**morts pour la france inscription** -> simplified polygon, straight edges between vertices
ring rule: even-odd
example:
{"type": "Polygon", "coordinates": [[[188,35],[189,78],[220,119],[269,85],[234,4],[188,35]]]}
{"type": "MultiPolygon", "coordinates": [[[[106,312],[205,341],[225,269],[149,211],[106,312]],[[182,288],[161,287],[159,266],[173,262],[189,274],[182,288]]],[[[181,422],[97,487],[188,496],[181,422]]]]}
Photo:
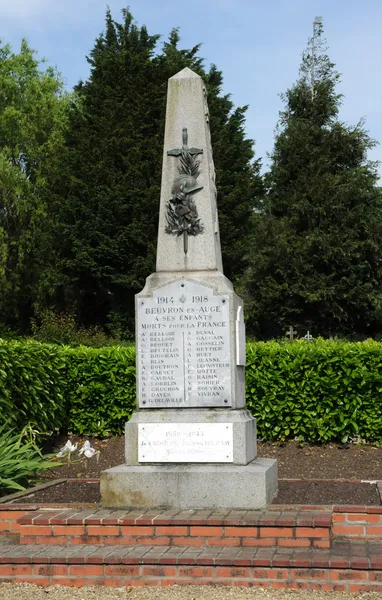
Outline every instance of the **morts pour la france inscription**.
{"type": "Polygon", "coordinates": [[[214,294],[212,289],[185,279],[180,279],[155,291],[152,297],[138,299],[137,312],[139,367],[139,408],[173,408],[211,406],[230,407],[231,401],[230,343],[229,329],[228,296],[214,294]]]}

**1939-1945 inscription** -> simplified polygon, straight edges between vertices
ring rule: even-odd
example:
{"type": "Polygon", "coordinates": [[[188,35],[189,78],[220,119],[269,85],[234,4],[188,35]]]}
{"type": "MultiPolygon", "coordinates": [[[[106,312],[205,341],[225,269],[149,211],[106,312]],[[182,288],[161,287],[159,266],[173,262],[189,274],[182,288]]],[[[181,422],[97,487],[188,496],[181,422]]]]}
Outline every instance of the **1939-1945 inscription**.
{"type": "Polygon", "coordinates": [[[138,450],[139,463],[151,462],[191,462],[196,463],[211,462],[226,463],[233,462],[233,423],[156,423],[154,424],[139,424],[138,429],[138,437],[139,441],[138,450]]]}
{"type": "Polygon", "coordinates": [[[138,362],[138,395],[140,408],[170,407],[175,408],[205,406],[231,406],[230,344],[228,296],[214,294],[211,288],[182,279],[154,291],[151,298],[137,298],[138,335],[137,340],[138,362]]]}

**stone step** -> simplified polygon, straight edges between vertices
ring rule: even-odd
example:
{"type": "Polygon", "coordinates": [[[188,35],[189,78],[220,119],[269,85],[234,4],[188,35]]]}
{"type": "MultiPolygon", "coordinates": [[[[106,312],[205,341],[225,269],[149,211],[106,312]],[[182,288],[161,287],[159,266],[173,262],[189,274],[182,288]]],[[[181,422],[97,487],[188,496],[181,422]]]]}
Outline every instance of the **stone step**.
{"type": "Polygon", "coordinates": [[[180,511],[148,511],[144,513],[140,511],[84,510],[57,510],[33,510],[18,519],[21,544],[84,545],[139,545],[214,547],[256,547],[329,548],[331,535],[331,512],[298,510],[294,511],[180,511]]]}
{"type": "Polygon", "coordinates": [[[2,582],[32,582],[42,586],[59,585],[83,586],[88,585],[128,586],[149,585],[157,586],[191,584],[197,585],[218,584],[253,587],[348,591],[382,591],[382,541],[348,540],[334,540],[331,549],[307,548],[200,547],[148,546],[128,546],[70,545],[66,546],[42,545],[20,545],[0,542],[0,577],[2,582]]]}

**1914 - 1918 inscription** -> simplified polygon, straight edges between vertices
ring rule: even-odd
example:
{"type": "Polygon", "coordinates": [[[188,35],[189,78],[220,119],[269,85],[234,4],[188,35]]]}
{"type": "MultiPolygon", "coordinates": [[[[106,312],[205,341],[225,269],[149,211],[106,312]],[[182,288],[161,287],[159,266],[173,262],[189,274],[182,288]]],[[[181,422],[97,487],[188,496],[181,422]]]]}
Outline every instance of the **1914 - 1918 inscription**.
{"type": "Polygon", "coordinates": [[[181,279],[155,291],[151,298],[138,298],[137,312],[138,324],[137,349],[138,353],[138,395],[140,408],[168,407],[175,408],[205,406],[231,406],[230,344],[228,296],[214,294],[210,288],[185,279],[181,279]]]}

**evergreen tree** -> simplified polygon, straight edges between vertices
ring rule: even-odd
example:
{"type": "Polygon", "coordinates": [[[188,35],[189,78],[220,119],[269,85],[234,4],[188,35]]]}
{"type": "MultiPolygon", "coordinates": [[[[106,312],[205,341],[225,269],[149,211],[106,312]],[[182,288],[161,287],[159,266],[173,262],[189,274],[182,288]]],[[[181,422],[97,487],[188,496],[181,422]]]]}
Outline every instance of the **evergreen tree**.
{"type": "Polygon", "coordinates": [[[299,80],[282,97],[286,108],[280,115],[270,171],[267,177],[268,194],[262,213],[255,216],[251,263],[247,278],[247,290],[252,302],[250,322],[253,330],[260,336],[283,335],[288,325],[297,326],[300,333],[309,328],[316,335],[351,334],[372,335],[381,330],[380,310],[382,277],[381,198],[377,186],[377,164],[367,161],[367,151],[376,144],[365,131],[363,122],[349,127],[337,118],[342,97],[335,91],[340,77],[326,53],[321,18],[316,18],[308,48],[303,54],[299,80]]]}
{"type": "Polygon", "coordinates": [[[89,80],[77,86],[78,101],[73,105],[69,133],[61,167],[54,180],[53,193],[56,215],[53,220],[61,224],[57,232],[57,257],[47,269],[46,281],[56,281],[55,294],[47,286],[43,303],[49,302],[57,308],[75,309],[81,322],[85,324],[108,324],[112,330],[133,331],[134,296],[143,286],[145,278],[154,270],[158,221],[167,85],[168,78],[187,65],[204,77],[209,94],[214,152],[216,161],[218,186],[225,191],[218,196],[223,243],[227,234],[224,256],[228,277],[236,267],[238,275],[244,264],[242,249],[259,180],[258,163],[252,164],[252,143],[245,139],[243,127],[245,109],[235,109],[227,96],[221,96],[222,74],[213,66],[207,74],[198,55],[199,45],[188,50],[178,49],[179,35],[175,28],[160,53],[155,53],[158,35],[149,35],[145,27],[138,28],[128,10],[123,10],[123,23],[114,22],[108,10],[106,17],[106,31],[98,39],[90,55],[91,73],[89,80]]]}
{"type": "Polygon", "coordinates": [[[163,111],[161,115],[161,123],[164,130],[164,116],[168,78],[187,66],[199,74],[203,79],[206,85],[214,163],[216,174],[217,197],[224,272],[227,277],[236,282],[240,281],[248,265],[247,245],[251,229],[251,219],[254,208],[264,193],[263,180],[260,174],[260,159],[254,160],[253,141],[245,137],[245,116],[248,106],[235,108],[229,94],[222,95],[223,75],[213,64],[207,72],[203,66],[203,60],[198,56],[199,44],[190,50],[179,50],[178,45],[180,40],[177,28],[171,34],[168,42],[164,44],[163,53],[157,58],[163,69],[163,74],[160,78],[162,84],[163,102],[163,111]]]}
{"type": "Polygon", "coordinates": [[[235,108],[228,95],[221,95],[221,89],[223,82],[222,73],[212,66],[206,78],[207,82],[211,129],[211,136],[214,160],[216,171],[217,199],[224,274],[240,288],[242,278],[248,266],[248,245],[252,230],[252,218],[254,209],[264,194],[263,180],[260,174],[261,163],[259,159],[254,160],[253,142],[245,137],[244,129],[247,106],[235,108]]]}
{"type": "Polygon", "coordinates": [[[56,159],[63,142],[63,134],[66,124],[66,112],[68,97],[62,91],[62,82],[57,73],[51,68],[41,70],[41,63],[24,39],[19,54],[13,53],[9,45],[0,45],[0,323],[21,329],[28,326],[32,312],[37,283],[41,272],[42,248],[46,234],[45,223],[47,212],[47,170],[56,159]]]}
{"type": "Polygon", "coordinates": [[[76,89],[77,99],[72,108],[66,148],[53,188],[57,225],[57,258],[52,279],[56,278],[56,308],[75,309],[81,322],[88,325],[115,319],[132,308],[133,296],[142,284],[142,274],[150,270],[155,253],[156,199],[159,195],[160,183],[156,177],[157,166],[161,161],[161,150],[155,126],[157,106],[155,95],[157,87],[153,62],[153,55],[158,36],[149,36],[145,27],[138,29],[128,11],[123,11],[123,24],[114,22],[108,10],[106,18],[106,32],[99,36],[88,60],[91,66],[91,75],[86,83],[80,82],[76,89]]]}

